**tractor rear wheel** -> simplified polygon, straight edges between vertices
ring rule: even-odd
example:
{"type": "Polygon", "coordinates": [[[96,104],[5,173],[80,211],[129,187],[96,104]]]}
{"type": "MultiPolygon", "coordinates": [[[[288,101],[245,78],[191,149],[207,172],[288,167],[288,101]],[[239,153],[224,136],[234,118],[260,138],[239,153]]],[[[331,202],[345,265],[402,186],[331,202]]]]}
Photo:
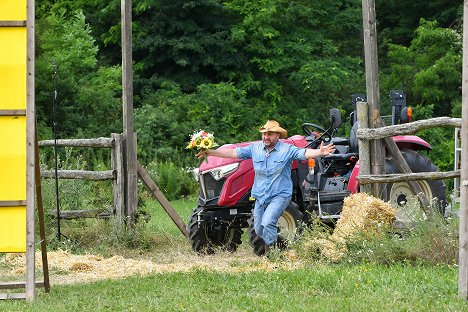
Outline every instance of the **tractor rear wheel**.
{"type": "Polygon", "coordinates": [[[189,235],[189,239],[193,251],[202,254],[212,254],[216,252],[216,250],[228,251],[232,252],[236,251],[239,244],[241,244],[241,237],[243,233],[243,229],[239,223],[223,224],[216,225],[205,222],[198,222],[198,213],[203,209],[199,208],[195,208],[190,217],[187,228],[189,235]]]}
{"type": "MultiPolygon", "coordinates": [[[[292,241],[295,237],[298,232],[303,219],[303,215],[300,211],[296,203],[291,202],[278,220],[277,224],[278,226],[278,238],[277,243],[278,247],[282,249],[286,247],[288,242],[292,241]]],[[[266,245],[262,238],[258,236],[254,228],[253,213],[252,216],[248,221],[248,229],[249,243],[253,249],[254,253],[259,256],[265,255],[266,245]]]]}
{"type": "MultiPolygon", "coordinates": [[[[406,222],[414,222],[426,218],[421,208],[417,198],[412,192],[408,182],[387,183],[386,189],[387,195],[391,205],[397,209],[397,213],[396,217],[397,221],[406,222]]],[[[442,180],[420,180],[418,182],[427,198],[433,203],[438,212],[444,215],[447,203],[445,191],[446,187],[442,180]]],[[[438,170],[431,161],[431,160],[413,150],[405,149],[401,151],[412,172],[434,172],[438,170]]],[[[396,173],[395,169],[390,159],[386,159],[386,173],[396,173]]]]}

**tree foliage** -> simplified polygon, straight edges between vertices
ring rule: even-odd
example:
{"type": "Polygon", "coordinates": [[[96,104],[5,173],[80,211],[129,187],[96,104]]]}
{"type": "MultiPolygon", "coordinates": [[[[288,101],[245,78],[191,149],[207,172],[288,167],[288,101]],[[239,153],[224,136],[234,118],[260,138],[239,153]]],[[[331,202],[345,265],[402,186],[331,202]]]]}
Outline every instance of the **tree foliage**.
{"type": "MultiPolygon", "coordinates": [[[[275,118],[292,134],[298,134],[303,121],[326,125],[330,108],[337,107],[346,115],[351,111],[351,94],[365,92],[363,54],[361,0],[292,1],[280,0],[205,0],[197,1],[142,0],[134,2],[133,13],[134,100],[136,129],[138,133],[139,155],[145,162],[170,160],[187,165],[195,160],[184,147],[189,135],[202,127],[215,134],[221,144],[258,139],[257,128],[268,119],[275,118]]],[[[52,92],[57,88],[57,119],[61,137],[84,137],[107,136],[112,132],[121,132],[120,33],[120,1],[76,0],[45,0],[37,3],[37,103],[41,136],[50,137],[53,117],[52,92]],[[56,81],[52,79],[53,63],[57,64],[56,81]]],[[[406,92],[409,104],[415,106],[415,118],[424,118],[445,115],[459,116],[461,109],[460,85],[461,69],[460,2],[455,0],[377,1],[382,104],[386,102],[388,90],[401,89],[406,92]]],[[[425,136],[434,147],[436,160],[443,168],[448,167],[446,145],[447,132],[424,132],[425,136]]],[[[389,111],[389,107],[382,105],[382,110],[389,111]]]]}

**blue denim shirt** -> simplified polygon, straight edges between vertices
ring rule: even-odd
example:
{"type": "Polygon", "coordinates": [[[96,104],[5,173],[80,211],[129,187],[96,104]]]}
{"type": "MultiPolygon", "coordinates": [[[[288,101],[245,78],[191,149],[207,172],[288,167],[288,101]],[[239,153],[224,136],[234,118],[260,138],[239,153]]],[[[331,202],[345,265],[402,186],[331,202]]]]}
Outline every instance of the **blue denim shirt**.
{"type": "Polygon", "coordinates": [[[305,149],[301,149],[289,144],[278,141],[274,148],[270,152],[261,140],[260,142],[254,142],[244,147],[240,147],[236,148],[237,156],[240,159],[248,159],[252,157],[255,174],[255,179],[251,195],[261,203],[269,202],[276,196],[286,197],[292,195],[291,164],[293,160],[305,160],[305,149]]]}

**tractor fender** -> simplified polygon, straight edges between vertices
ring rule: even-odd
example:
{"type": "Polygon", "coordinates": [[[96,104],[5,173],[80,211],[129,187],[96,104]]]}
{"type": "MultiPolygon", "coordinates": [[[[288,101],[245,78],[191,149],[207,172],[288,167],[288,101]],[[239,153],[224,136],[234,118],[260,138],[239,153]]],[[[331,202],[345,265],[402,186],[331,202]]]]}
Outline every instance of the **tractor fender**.
{"type": "MultiPolygon", "coordinates": [[[[428,150],[426,151],[432,150],[431,145],[423,139],[417,136],[411,135],[403,135],[399,136],[394,136],[393,139],[399,148],[400,150],[405,149],[409,149],[417,151],[418,150],[428,150]]],[[[357,179],[360,171],[360,162],[358,161],[352,171],[348,183],[348,190],[353,194],[359,192],[359,183],[357,179]]]]}
{"type": "Polygon", "coordinates": [[[359,183],[357,179],[358,174],[359,176],[360,168],[360,162],[358,159],[358,161],[355,165],[352,171],[349,179],[347,189],[353,194],[357,193],[359,190],[359,183]]]}
{"type": "Polygon", "coordinates": [[[413,135],[400,135],[398,136],[393,136],[393,139],[399,148],[400,150],[405,149],[416,150],[414,151],[421,150],[432,150],[432,148],[430,144],[423,139],[417,136],[413,135]]]}

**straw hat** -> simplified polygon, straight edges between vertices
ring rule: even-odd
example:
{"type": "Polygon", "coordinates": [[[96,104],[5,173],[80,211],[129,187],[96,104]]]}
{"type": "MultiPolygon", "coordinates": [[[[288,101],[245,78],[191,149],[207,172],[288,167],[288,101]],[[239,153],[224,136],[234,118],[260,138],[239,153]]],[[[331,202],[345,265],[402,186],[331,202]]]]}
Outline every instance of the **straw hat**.
{"type": "Polygon", "coordinates": [[[261,132],[276,132],[280,134],[280,138],[284,139],[285,138],[287,137],[287,130],[286,130],[281,127],[280,126],[278,122],[273,120],[268,120],[268,122],[258,130],[261,132]]]}

